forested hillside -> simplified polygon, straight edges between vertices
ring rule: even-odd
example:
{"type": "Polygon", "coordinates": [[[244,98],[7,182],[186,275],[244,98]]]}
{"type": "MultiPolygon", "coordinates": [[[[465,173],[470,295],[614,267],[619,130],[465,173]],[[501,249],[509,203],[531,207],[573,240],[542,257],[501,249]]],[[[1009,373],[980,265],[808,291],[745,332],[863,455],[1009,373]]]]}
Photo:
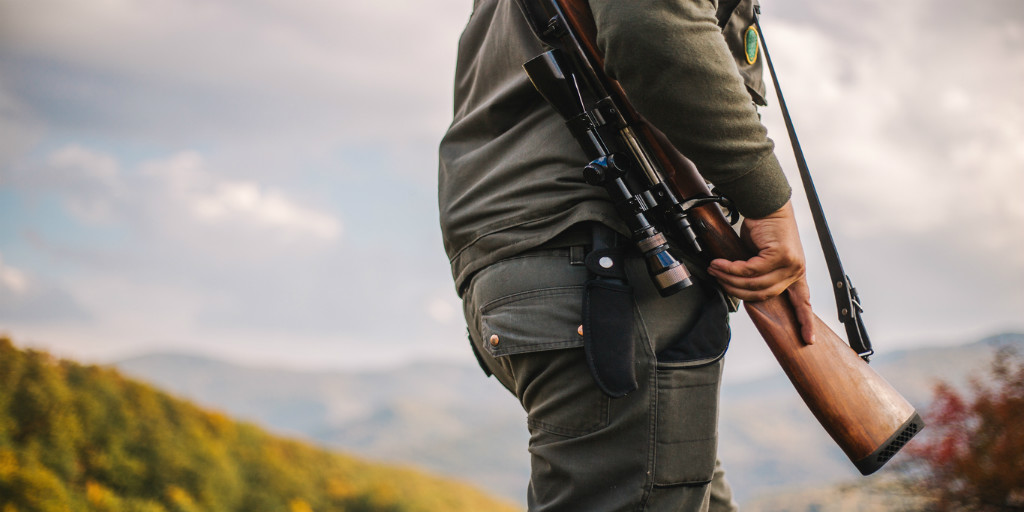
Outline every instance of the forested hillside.
{"type": "Polygon", "coordinates": [[[495,501],[467,486],[409,470],[379,466],[317,449],[303,443],[274,437],[258,428],[200,408],[129,379],[112,370],[57,360],[41,352],[19,350],[6,338],[0,337],[0,512],[52,511],[183,512],[337,511],[366,512],[504,511],[517,509],[495,501]]]}

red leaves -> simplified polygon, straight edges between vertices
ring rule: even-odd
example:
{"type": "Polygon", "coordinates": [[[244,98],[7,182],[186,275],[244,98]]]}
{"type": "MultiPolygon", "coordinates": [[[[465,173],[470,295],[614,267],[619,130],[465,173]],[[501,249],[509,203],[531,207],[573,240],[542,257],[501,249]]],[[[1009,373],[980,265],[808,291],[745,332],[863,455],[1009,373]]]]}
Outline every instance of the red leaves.
{"type": "Polygon", "coordinates": [[[947,384],[940,384],[935,391],[936,397],[929,415],[929,435],[907,451],[927,468],[924,484],[929,494],[937,498],[937,510],[1024,510],[1024,359],[1014,353],[1000,352],[986,376],[971,379],[971,396],[963,396],[947,384]]]}

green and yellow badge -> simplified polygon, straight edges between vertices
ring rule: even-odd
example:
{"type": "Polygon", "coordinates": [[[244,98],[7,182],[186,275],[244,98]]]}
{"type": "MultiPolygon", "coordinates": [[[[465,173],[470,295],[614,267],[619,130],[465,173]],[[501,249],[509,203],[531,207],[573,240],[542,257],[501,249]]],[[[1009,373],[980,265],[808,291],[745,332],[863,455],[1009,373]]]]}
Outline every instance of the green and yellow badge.
{"type": "Polygon", "coordinates": [[[746,60],[748,64],[752,65],[757,61],[759,48],[758,39],[758,32],[755,26],[751,25],[746,29],[744,36],[744,44],[746,60]]]}

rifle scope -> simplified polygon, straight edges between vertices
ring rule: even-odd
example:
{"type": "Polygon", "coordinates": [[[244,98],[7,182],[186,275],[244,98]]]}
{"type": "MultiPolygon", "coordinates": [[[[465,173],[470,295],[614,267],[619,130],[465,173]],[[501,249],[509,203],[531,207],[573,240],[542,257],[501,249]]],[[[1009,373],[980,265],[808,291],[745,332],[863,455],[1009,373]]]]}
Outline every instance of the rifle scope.
{"type": "Polygon", "coordinates": [[[613,129],[600,113],[588,111],[576,76],[561,62],[563,58],[558,50],[551,50],[532,59],[523,66],[532,83],[541,95],[565,120],[570,131],[592,161],[583,168],[583,177],[590,184],[604,187],[630,229],[632,241],[643,254],[652,281],[662,296],[668,296],[690,286],[692,282],[689,272],[681,261],[674,255],[668,239],[648,220],[647,213],[657,206],[657,201],[644,183],[630,183],[636,181],[636,172],[631,172],[633,167],[644,167],[633,163],[631,151],[616,151],[608,147],[608,141],[615,141],[616,137],[604,137],[599,133],[599,129],[613,129]],[[638,194],[633,191],[638,189],[644,191],[638,194]]]}

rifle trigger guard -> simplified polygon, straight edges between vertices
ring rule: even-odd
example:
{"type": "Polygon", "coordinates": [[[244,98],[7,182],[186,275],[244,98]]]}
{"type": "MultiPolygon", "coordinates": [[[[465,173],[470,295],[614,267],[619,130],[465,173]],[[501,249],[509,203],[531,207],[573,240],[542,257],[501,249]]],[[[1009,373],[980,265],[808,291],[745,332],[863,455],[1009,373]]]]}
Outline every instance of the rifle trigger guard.
{"type": "Polygon", "coordinates": [[[731,200],[724,196],[715,194],[711,196],[699,197],[689,199],[681,203],[682,210],[687,213],[693,209],[708,204],[715,203],[727,214],[730,225],[734,225],[739,222],[740,216],[738,210],[733,207],[731,200]]]}

